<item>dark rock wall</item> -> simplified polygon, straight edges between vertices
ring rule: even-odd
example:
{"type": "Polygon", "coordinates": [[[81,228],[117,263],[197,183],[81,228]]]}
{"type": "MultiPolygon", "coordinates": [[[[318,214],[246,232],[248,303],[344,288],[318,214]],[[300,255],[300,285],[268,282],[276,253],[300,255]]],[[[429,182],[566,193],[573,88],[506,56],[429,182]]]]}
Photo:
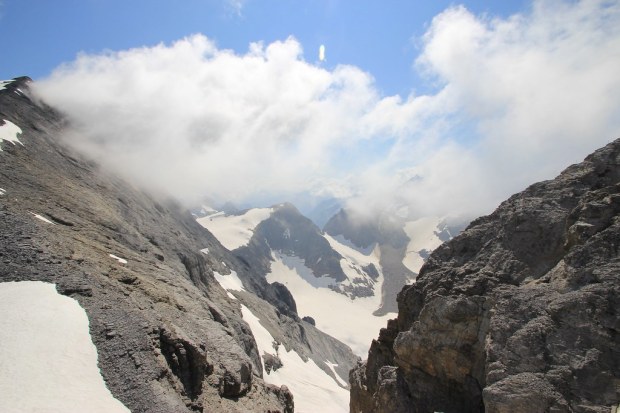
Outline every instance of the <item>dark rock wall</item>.
{"type": "Polygon", "coordinates": [[[368,359],[351,372],[351,412],[590,412],[608,412],[620,402],[620,261],[618,255],[620,239],[620,145],[620,139],[590,155],[583,163],[569,167],[554,180],[535,184],[501,204],[493,214],[474,221],[461,235],[439,247],[428,259],[415,284],[404,288],[398,296],[399,313],[372,343],[368,359]]]}

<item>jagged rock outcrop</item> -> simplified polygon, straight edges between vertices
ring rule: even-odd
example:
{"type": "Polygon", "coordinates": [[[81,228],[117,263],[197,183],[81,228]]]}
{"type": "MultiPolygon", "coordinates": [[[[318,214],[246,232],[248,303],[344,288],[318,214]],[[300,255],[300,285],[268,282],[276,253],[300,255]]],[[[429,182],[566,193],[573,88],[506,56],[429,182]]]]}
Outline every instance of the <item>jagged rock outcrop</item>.
{"type": "Polygon", "coordinates": [[[404,288],[398,296],[398,318],[389,322],[372,344],[367,360],[351,372],[351,412],[485,412],[489,413],[584,412],[608,412],[620,403],[620,261],[618,253],[620,242],[620,140],[616,140],[588,157],[581,163],[568,168],[554,180],[535,184],[501,204],[493,214],[474,220],[463,233],[435,250],[422,269],[415,284],[404,288]]]}
{"type": "Polygon", "coordinates": [[[293,399],[287,388],[268,385],[262,379],[262,362],[251,330],[243,319],[238,303],[231,299],[214,278],[214,272],[229,274],[233,268],[241,277],[249,278],[248,269],[195,221],[191,215],[173,202],[158,200],[98,168],[94,162],[85,159],[61,141],[67,124],[64,118],[46,105],[36,101],[29,89],[29,78],[19,78],[0,91],[0,128],[7,120],[21,128],[20,143],[0,142],[0,282],[30,280],[55,283],[58,291],[77,299],[89,316],[91,335],[98,351],[100,369],[111,392],[133,412],[165,413],[198,411],[211,412],[293,412],[293,399]],[[199,251],[208,248],[208,255],[199,251]]]}

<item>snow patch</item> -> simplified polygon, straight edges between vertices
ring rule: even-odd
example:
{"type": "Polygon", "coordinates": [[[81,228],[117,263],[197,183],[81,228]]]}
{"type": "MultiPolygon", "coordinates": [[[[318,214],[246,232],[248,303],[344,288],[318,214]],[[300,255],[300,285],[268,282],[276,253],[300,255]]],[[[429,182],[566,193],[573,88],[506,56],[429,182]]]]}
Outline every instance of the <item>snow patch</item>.
{"type": "Polygon", "coordinates": [[[339,239],[333,237],[326,233],[325,232],[324,237],[333,249],[345,258],[361,266],[368,266],[369,264],[373,264],[378,267],[379,265],[379,260],[378,249],[375,244],[372,245],[372,249],[366,249],[365,251],[361,251],[349,243],[344,243],[340,240],[344,239],[340,234],[339,239]]]}
{"type": "Polygon", "coordinates": [[[76,300],[57,293],[54,284],[32,281],[0,283],[0,341],[2,349],[0,353],[0,381],[1,409],[3,413],[39,412],[54,413],[75,413],[87,411],[93,413],[130,413],[128,409],[109,392],[97,366],[97,352],[89,333],[89,321],[86,313],[76,300]]]}
{"type": "MultiPolygon", "coordinates": [[[[5,140],[12,143],[14,146],[16,141],[23,146],[23,143],[18,139],[18,135],[22,134],[21,128],[11,122],[7,120],[3,119],[4,123],[3,125],[0,125],[0,143],[5,140]]],[[[0,151],[2,151],[1,146],[0,151]]]]}
{"type": "Polygon", "coordinates": [[[246,291],[244,287],[242,282],[235,271],[231,271],[231,274],[223,275],[214,271],[214,276],[219,285],[227,291],[227,295],[232,299],[236,300],[236,297],[228,291],[246,291]]]}
{"type": "Polygon", "coordinates": [[[408,244],[405,257],[402,262],[407,268],[413,272],[418,273],[424,263],[426,255],[441,245],[443,242],[437,235],[441,219],[437,217],[426,217],[413,221],[405,223],[404,231],[410,240],[408,244]]]}
{"type": "Polygon", "coordinates": [[[2,188],[0,188],[0,196],[5,195],[6,192],[7,191],[2,188]]]}
{"type": "Polygon", "coordinates": [[[39,214],[32,212],[30,212],[34,217],[44,222],[54,225],[56,225],[56,224],[47,218],[39,214]]]}
{"type": "Polygon", "coordinates": [[[210,252],[209,248],[206,248],[199,250],[206,255],[208,255],[210,252]]]}
{"type": "Polygon", "coordinates": [[[0,90],[2,90],[6,89],[6,86],[14,81],[12,80],[3,80],[5,81],[0,81],[0,90]]]}
{"type": "Polygon", "coordinates": [[[366,358],[370,343],[377,335],[378,331],[386,325],[388,320],[395,317],[396,313],[389,313],[381,317],[374,316],[373,312],[381,306],[381,287],[384,279],[381,273],[374,287],[374,294],[370,297],[361,297],[352,299],[347,296],[327,288],[316,286],[310,283],[304,273],[312,271],[301,264],[290,267],[290,258],[286,261],[278,254],[274,254],[274,260],[272,264],[271,271],[266,277],[269,283],[279,282],[287,286],[296,301],[298,313],[313,317],[316,322],[316,327],[348,345],[359,357],[366,358]]]}
{"type": "Polygon", "coordinates": [[[328,276],[317,277],[310,268],[306,267],[304,260],[296,256],[289,256],[284,254],[272,252],[272,259],[279,260],[289,269],[296,272],[303,280],[315,288],[328,288],[336,283],[335,279],[328,276]]]}
{"type": "Polygon", "coordinates": [[[125,259],[117,256],[113,254],[109,254],[110,257],[116,260],[120,263],[123,264],[127,264],[128,261],[125,259]]]}
{"type": "Polygon", "coordinates": [[[365,248],[359,247],[352,242],[351,240],[347,239],[344,235],[340,234],[332,236],[326,233],[325,232],[324,236],[328,236],[333,240],[337,241],[337,242],[354,250],[358,251],[364,255],[369,255],[374,251],[376,247],[376,243],[374,243],[365,248]]]}
{"type": "Polygon", "coordinates": [[[278,356],[284,366],[268,374],[263,367],[263,377],[266,382],[277,386],[286,385],[294,396],[295,411],[301,413],[321,412],[326,413],[349,412],[349,391],[339,386],[333,378],[326,373],[310,358],[306,363],[294,350],[288,351],[282,346],[274,348],[274,338],[261,324],[259,319],[246,306],[241,305],[243,319],[249,324],[257,343],[258,351],[261,356],[266,353],[278,356]]]}
{"type": "Polygon", "coordinates": [[[255,208],[247,211],[241,215],[225,215],[222,211],[202,218],[198,218],[197,222],[212,233],[220,242],[225,247],[231,251],[245,245],[247,245],[251,238],[257,225],[270,217],[273,210],[272,208],[255,208]]]}

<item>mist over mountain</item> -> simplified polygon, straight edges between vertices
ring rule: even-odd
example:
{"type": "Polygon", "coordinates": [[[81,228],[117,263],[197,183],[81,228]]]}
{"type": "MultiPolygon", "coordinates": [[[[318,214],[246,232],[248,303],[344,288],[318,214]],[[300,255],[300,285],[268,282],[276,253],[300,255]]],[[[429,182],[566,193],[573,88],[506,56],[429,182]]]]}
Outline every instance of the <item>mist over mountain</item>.
{"type": "Polygon", "coordinates": [[[419,51],[412,69],[429,84],[426,93],[413,90],[406,96],[384,95],[370,73],[352,65],[317,66],[298,40],[292,37],[269,43],[252,43],[244,53],[223,49],[207,36],[197,34],[172,43],[99,54],[82,54],[36,84],[36,94],[65,113],[72,123],[72,132],[64,135],[65,140],[131,181],[150,190],[172,196],[189,206],[198,205],[204,196],[249,207],[291,201],[306,212],[308,206],[291,199],[300,192],[339,199],[349,208],[370,216],[404,200],[417,218],[428,216],[459,216],[464,222],[493,209],[503,199],[536,180],[548,179],[619,133],[620,115],[618,107],[620,58],[614,51],[620,49],[620,12],[617,4],[603,1],[558,2],[536,1],[527,12],[506,17],[476,16],[461,6],[449,8],[434,18],[419,41],[419,51]]]}
{"type": "Polygon", "coordinates": [[[300,2],[134,0],[29,2],[0,0],[0,35],[3,39],[0,99],[0,413],[187,413],[191,412],[256,413],[620,413],[620,11],[619,0],[508,0],[500,2],[347,2],[327,0],[300,2]],[[18,76],[24,68],[35,68],[37,80],[18,76]]]}
{"type": "Polygon", "coordinates": [[[34,99],[28,77],[0,83],[0,228],[0,295],[6,296],[0,340],[8,346],[0,357],[0,411],[31,411],[162,412],[218,411],[225,412],[317,410],[340,412],[348,408],[348,372],[358,360],[349,347],[298,317],[294,299],[283,284],[266,282],[264,276],[231,253],[179,203],[141,191],[64,144],[61,137],[67,130],[67,120],[51,107],[34,99]],[[61,340],[62,331],[70,332],[89,324],[78,339],[61,340]],[[19,322],[27,316],[38,328],[24,329],[19,322]],[[88,375],[82,367],[83,354],[90,354],[88,375]],[[34,385],[42,380],[57,383],[56,387],[34,385]],[[55,322],[37,321],[57,314],[55,322]],[[19,312],[13,301],[28,308],[19,312]]]}

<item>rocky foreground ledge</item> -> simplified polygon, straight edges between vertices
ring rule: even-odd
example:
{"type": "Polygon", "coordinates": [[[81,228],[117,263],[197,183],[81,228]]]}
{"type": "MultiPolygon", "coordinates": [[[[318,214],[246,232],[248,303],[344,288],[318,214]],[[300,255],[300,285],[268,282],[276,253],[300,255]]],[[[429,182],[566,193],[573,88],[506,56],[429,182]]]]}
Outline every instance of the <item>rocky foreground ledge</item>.
{"type": "Polygon", "coordinates": [[[620,400],[620,262],[618,252],[620,240],[620,139],[586,157],[584,162],[570,167],[554,180],[538,183],[502,203],[494,213],[476,220],[459,236],[436,250],[422,269],[416,284],[404,288],[398,296],[399,318],[390,321],[373,342],[367,360],[351,372],[351,412],[473,412],[500,413],[574,412],[603,413],[615,412],[620,400]]]}

